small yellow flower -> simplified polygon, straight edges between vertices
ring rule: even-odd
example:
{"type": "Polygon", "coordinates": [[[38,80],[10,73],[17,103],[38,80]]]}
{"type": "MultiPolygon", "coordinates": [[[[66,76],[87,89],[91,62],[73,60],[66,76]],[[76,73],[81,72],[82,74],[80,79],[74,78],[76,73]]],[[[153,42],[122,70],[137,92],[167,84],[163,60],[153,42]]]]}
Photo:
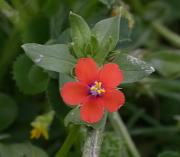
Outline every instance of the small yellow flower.
{"type": "Polygon", "coordinates": [[[50,111],[49,113],[44,114],[37,117],[36,118],[31,124],[31,126],[34,128],[31,130],[31,134],[30,138],[33,139],[37,139],[41,137],[42,135],[47,141],[49,138],[49,133],[48,135],[49,126],[50,126],[54,116],[54,111],[50,111]]]}
{"type": "Polygon", "coordinates": [[[33,128],[31,131],[31,139],[35,139],[33,138],[37,139],[40,138],[41,134],[47,141],[49,139],[48,130],[48,128],[47,127],[40,124],[39,126],[35,123],[36,124],[33,123],[31,124],[33,128]]]}

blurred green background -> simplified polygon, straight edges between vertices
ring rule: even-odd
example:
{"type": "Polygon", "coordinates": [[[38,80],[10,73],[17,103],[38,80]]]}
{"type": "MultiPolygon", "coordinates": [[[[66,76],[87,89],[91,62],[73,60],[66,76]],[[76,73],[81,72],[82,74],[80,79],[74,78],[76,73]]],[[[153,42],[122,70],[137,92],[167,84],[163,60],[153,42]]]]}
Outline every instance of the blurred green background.
{"type": "MultiPolygon", "coordinates": [[[[30,154],[29,157],[33,157],[32,151],[38,152],[38,157],[45,157],[47,152],[50,157],[54,155],[62,144],[67,135],[68,129],[63,125],[63,120],[69,109],[59,101],[60,106],[56,106],[60,116],[54,118],[50,131],[50,140],[41,139],[37,140],[30,140],[30,132],[31,128],[30,124],[36,116],[47,111],[51,103],[57,101],[58,95],[51,93],[59,90],[48,86],[49,76],[42,69],[35,66],[30,59],[25,56],[21,46],[24,43],[70,43],[68,30],[69,24],[68,19],[69,11],[72,11],[84,17],[92,27],[97,21],[114,15],[120,6],[124,6],[127,11],[126,18],[122,18],[120,28],[120,40],[117,47],[123,51],[148,62],[153,65],[157,71],[150,76],[137,83],[122,85],[123,91],[126,95],[126,103],[120,112],[137,147],[143,157],[179,157],[180,147],[180,44],[180,0],[76,0],[0,0],[0,157],[20,157],[20,154],[12,153],[15,149],[19,149],[30,154]],[[134,20],[134,24],[132,28],[128,27],[134,20]],[[47,95],[54,96],[49,101],[47,95]]],[[[102,150],[101,157],[129,157],[123,147],[123,141],[113,133],[111,126],[107,126],[102,150]]],[[[81,156],[81,147],[83,140],[83,129],[77,141],[69,153],[69,157],[76,156],[81,156]]],[[[54,78],[57,76],[53,74],[54,78]]]]}

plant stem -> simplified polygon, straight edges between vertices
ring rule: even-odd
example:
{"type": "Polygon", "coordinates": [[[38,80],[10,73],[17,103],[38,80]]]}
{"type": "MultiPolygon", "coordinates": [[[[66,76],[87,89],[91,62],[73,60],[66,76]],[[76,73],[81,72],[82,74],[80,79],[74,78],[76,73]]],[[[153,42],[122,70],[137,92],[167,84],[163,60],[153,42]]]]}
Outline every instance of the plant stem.
{"type": "Polygon", "coordinates": [[[152,23],[153,28],[167,40],[172,44],[175,46],[180,47],[180,36],[177,34],[173,32],[166,27],[161,23],[157,21],[152,23]]]}
{"type": "Polygon", "coordinates": [[[17,24],[19,21],[19,16],[17,11],[13,8],[4,0],[0,0],[0,10],[12,23],[17,24]]]}
{"type": "Polygon", "coordinates": [[[103,135],[104,127],[99,129],[94,129],[90,131],[88,136],[85,142],[84,146],[83,155],[82,157],[99,157],[101,148],[101,146],[103,139],[103,135]]]}
{"type": "Polygon", "coordinates": [[[75,125],[73,126],[72,127],[64,143],[60,149],[56,154],[55,157],[65,157],[69,151],[72,145],[75,141],[77,137],[79,129],[79,126],[75,125]]]}
{"type": "Polygon", "coordinates": [[[126,128],[126,127],[118,113],[119,112],[115,112],[111,114],[110,113],[109,118],[111,123],[113,127],[117,134],[119,134],[123,139],[124,140],[129,151],[133,157],[140,157],[140,155],[137,149],[130,136],[127,129],[126,128]]]}
{"type": "MultiPolygon", "coordinates": [[[[155,31],[161,35],[173,45],[179,47],[180,47],[180,36],[172,31],[170,30],[160,22],[158,21],[152,21],[151,24],[152,22],[152,27],[153,27],[155,31]]],[[[144,10],[145,12],[144,8],[145,8],[139,0],[133,0],[131,1],[133,5],[132,6],[141,17],[144,18],[143,15],[142,17],[144,10]]]]}
{"type": "Polygon", "coordinates": [[[130,135],[139,136],[137,135],[146,136],[156,136],[160,135],[162,136],[163,134],[167,136],[168,133],[172,134],[172,133],[174,134],[179,132],[180,131],[180,127],[179,129],[177,126],[160,126],[162,127],[157,127],[141,128],[133,129],[130,133],[132,134],[130,135]]]}

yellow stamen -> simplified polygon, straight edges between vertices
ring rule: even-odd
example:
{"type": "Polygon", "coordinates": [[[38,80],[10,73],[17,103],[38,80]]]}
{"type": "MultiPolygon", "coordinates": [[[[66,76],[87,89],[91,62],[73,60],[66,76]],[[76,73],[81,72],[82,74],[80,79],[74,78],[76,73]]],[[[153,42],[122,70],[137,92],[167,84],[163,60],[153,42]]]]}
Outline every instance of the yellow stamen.
{"type": "Polygon", "coordinates": [[[90,89],[92,91],[97,93],[98,94],[104,93],[105,91],[104,87],[103,89],[102,86],[102,82],[95,81],[94,84],[90,89]]]}

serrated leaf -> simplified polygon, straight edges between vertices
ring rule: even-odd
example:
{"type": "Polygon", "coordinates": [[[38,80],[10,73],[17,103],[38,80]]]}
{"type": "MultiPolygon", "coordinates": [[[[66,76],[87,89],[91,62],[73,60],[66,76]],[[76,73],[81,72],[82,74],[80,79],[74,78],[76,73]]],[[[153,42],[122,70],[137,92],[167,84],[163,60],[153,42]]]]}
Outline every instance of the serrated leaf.
{"type": "Polygon", "coordinates": [[[13,99],[10,96],[0,93],[0,131],[1,131],[9,127],[14,121],[17,115],[17,106],[13,99]]]}
{"type": "Polygon", "coordinates": [[[98,129],[105,125],[106,120],[107,116],[107,112],[106,114],[105,112],[103,117],[99,122],[92,124],[87,123],[81,120],[80,115],[80,108],[78,107],[76,107],[72,109],[66,116],[64,120],[65,127],[66,126],[68,126],[68,124],[73,123],[73,124],[86,125],[91,127],[95,129],[98,129]]]}
{"type": "Polygon", "coordinates": [[[132,56],[125,53],[118,52],[120,53],[114,56],[114,60],[113,62],[118,64],[119,66],[123,71],[124,76],[124,80],[123,83],[130,83],[138,81],[149,75],[155,71],[155,69],[149,64],[137,58],[132,56]]]}
{"type": "Polygon", "coordinates": [[[158,153],[158,157],[180,157],[180,154],[178,152],[172,151],[165,151],[163,152],[159,154],[158,153]]]}
{"type": "Polygon", "coordinates": [[[94,29],[93,27],[92,32],[96,37],[100,46],[100,48],[95,57],[98,63],[102,63],[105,59],[109,52],[113,50],[114,49],[116,45],[119,40],[119,36],[120,20],[120,16],[116,16],[111,18],[105,19],[95,24],[94,29]]]}
{"type": "Polygon", "coordinates": [[[86,52],[84,52],[86,45],[86,44],[90,42],[91,35],[91,31],[88,25],[82,17],[74,13],[70,12],[70,17],[69,15],[70,21],[70,25],[71,25],[70,29],[71,33],[71,37],[74,45],[73,46],[75,53],[77,56],[78,57],[82,57],[84,56],[86,52]]]}
{"type": "Polygon", "coordinates": [[[38,147],[37,146],[33,146],[33,145],[29,143],[19,144],[9,144],[11,145],[7,144],[7,145],[0,143],[0,156],[5,157],[48,157],[47,153],[38,147]]]}
{"type": "Polygon", "coordinates": [[[27,56],[23,54],[18,57],[13,66],[13,75],[17,85],[22,92],[26,94],[35,94],[40,93],[46,90],[48,83],[48,75],[44,73],[42,69],[33,69],[35,68],[33,63],[27,56]]]}
{"type": "Polygon", "coordinates": [[[68,46],[64,44],[45,45],[38,44],[34,43],[30,43],[22,45],[22,47],[29,58],[37,65],[47,70],[64,73],[70,73],[70,72],[73,67],[75,63],[75,59],[70,54],[68,46]]]}

